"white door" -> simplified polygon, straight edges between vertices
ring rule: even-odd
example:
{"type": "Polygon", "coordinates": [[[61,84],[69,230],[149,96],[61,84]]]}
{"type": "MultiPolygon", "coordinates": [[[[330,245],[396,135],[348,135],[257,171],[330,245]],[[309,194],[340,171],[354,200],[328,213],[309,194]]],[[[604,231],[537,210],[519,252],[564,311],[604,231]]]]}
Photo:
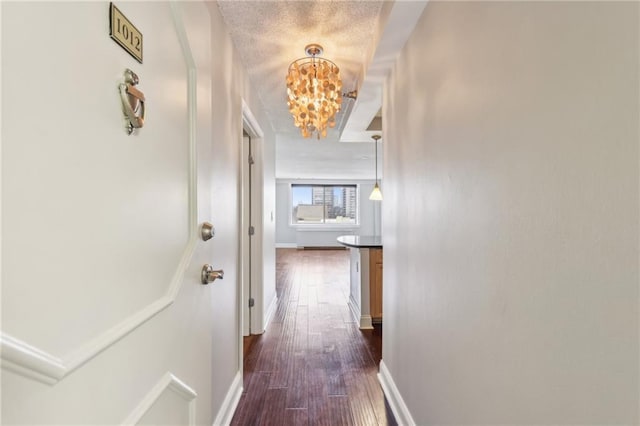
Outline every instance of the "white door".
{"type": "Polygon", "coordinates": [[[212,256],[215,239],[205,243],[199,237],[199,223],[210,218],[211,195],[195,190],[208,184],[198,181],[196,153],[211,144],[210,80],[199,64],[209,64],[210,17],[202,3],[122,2],[115,4],[143,35],[143,65],[109,38],[109,2],[2,2],[2,423],[7,424],[117,424],[121,423],[186,424],[211,421],[211,325],[213,284],[206,286],[199,283],[203,262],[232,269],[236,266],[216,264],[212,256]],[[127,136],[118,88],[127,67],[139,75],[139,88],[146,97],[144,127],[127,136]]]}

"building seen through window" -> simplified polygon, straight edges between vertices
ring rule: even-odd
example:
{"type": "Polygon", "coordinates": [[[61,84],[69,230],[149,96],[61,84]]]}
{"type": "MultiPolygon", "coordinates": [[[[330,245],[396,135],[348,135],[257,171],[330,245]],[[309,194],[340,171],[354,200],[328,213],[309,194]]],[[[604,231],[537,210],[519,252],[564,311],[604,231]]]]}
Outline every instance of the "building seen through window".
{"type": "Polygon", "coordinates": [[[294,184],[291,186],[292,198],[292,224],[353,224],[357,223],[357,185],[304,185],[294,184]]]}

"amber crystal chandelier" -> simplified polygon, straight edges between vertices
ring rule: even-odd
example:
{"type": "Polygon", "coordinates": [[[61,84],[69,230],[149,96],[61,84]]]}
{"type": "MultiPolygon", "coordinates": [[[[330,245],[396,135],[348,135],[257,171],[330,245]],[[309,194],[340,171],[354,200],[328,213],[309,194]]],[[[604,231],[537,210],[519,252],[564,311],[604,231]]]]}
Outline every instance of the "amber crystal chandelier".
{"type": "Polygon", "coordinates": [[[290,64],[286,78],[289,110],[293,117],[295,126],[300,128],[303,137],[308,138],[315,132],[318,139],[327,135],[327,127],[333,128],[335,124],[335,114],[340,111],[342,100],[342,82],[340,78],[339,69],[332,61],[319,57],[323,52],[323,47],[315,43],[305,46],[306,57],[295,60],[290,64]]]}

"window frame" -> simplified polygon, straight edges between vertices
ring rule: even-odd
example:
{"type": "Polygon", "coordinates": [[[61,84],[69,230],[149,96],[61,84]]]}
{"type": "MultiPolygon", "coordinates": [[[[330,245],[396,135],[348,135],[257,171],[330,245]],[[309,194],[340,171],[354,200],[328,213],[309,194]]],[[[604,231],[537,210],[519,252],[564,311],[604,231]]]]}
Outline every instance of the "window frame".
{"type": "Polygon", "coordinates": [[[360,196],[360,183],[342,183],[338,182],[334,183],[317,183],[297,182],[295,183],[289,183],[288,187],[289,207],[288,214],[289,218],[288,221],[290,227],[299,229],[324,231],[325,230],[335,230],[354,229],[360,227],[360,213],[361,209],[360,196]],[[293,211],[294,207],[293,202],[293,189],[295,186],[318,187],[355,187],[356,195],[356,209],[355,222],[351,223],[329,223],[325,222],[319,223],[298,223],[293,221],[293,211]]]}

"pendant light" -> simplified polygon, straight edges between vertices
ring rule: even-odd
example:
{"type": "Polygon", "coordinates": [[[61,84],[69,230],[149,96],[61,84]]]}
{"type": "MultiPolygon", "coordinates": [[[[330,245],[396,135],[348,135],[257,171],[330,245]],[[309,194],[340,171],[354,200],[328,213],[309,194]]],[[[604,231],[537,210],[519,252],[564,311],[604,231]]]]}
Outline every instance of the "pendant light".
{"type": "Polygon", "coordinates": [[[378,168],[377,163],[378,156],[377,155],[377,148],[379,139],[381,139],[381,136],[376,134],[371,137],[374,139],[375,149],[375,185],[369,197],[370,200],[378,201],[382,201],[383,197],[379,186],[377,172],[378,168]]]}
{"type": "Polygon", "coordinates": [[[335,127],[335,115],[341,109],[342,99],[342,83],[338,66],[330,60],[320,57],[324,49],[318,44],[311,44],[304,47],[307,57],[296,60],[290,64],[286,78],[289,110],[293,117],[295,126],[300,128],[303,137],[308,138],[315,132],[318,139],[327,135],[327,127],[335,127]]]}

